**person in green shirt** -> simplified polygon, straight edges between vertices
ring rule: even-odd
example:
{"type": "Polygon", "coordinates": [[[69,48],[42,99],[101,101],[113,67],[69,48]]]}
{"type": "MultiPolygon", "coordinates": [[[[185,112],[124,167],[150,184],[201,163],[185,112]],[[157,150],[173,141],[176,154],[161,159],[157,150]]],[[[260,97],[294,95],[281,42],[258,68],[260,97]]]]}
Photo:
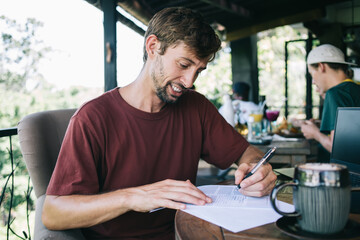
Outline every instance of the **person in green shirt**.
{"type": "Polygon", "coordinates": [[[344,55],[342,51],[334,46],[329,44],[325,44],[319,46],[311,51],[308,56],[307,61],[309,72],[313,79],[313,84],[315,84],[319,90],[320,93],[325,93],[325,97],[320,128],[317,127],[313,122],[308,120],[303,122],[301,129],[306,139],[314,139],[320,143],[323,148],[319,152],[319,156],[318,160],[321,162],[329,162],[332,148],[336,115],[338,107],[360,107],[360,85],[356,83],[351,79],[353,76],[353,72],[349,66],[354,64],[345,61],[344,55]]]}

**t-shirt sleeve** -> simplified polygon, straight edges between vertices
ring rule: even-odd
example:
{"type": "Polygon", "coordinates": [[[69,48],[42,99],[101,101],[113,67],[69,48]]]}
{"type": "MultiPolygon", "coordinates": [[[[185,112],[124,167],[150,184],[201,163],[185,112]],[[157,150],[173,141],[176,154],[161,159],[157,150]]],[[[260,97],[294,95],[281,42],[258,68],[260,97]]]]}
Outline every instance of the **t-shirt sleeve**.
{"type": "Polygon", "coordinates": [[[93,194],[99,192],[99,184],[97,170],[97,160],[101,154],[98,142],[96,139],[95,134],[88,122],[84,120],[76,114],[70,121],[69,125],[62,144],[54,171],[47,189],[47,195],[59,195],[82,194],[93,194]]]}
{"type": "Polygon", "coordinates": [[[242,155],[249,145],[249,143],[229,124],[226,121],[219,113],[214,105],[207,100],[203,104],[205,105],[204,110],[202,114],[203,136],[203,145],[201,158],[211,164],[223,169],[227,168],[233,163],[237,161],[242,155]]]}

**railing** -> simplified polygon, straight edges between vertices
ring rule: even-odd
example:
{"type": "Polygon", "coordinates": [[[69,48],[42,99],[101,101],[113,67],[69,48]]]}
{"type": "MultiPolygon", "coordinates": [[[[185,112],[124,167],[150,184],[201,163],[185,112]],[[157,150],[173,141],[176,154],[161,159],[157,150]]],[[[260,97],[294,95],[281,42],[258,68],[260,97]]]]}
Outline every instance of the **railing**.
{"type": "MultiPolygon", "coordinates": [[[[6,168],[4,172],[8,173],[1,173],[3,177],[2,182],[3,186],[0,185],[1,194],[0,199],[0,208],[6,218],[4,219],[6,231],[6,239],[21,239],[31,239],[31,233],[30,229],[29,218],[33,202],[31,198],[32,187],[30,185],[30,178],[26,171],[27,177],[27,189],[24,193],[25,196],[20,196],[15,193],[16,186],[15,185],[15,179],[16,173],[18,169],[19,164],[23,163],[21,158],[15,163],[15,160],[13,146],[13,136],[17,136],[17,128],[13,127],[15,128],[0,129],[0,139],[8,137],[9,143],[9,147],[6,149],[9,155],[9,159],[10,163],[4,159],[0,161],[2,161],[3,166],[11,166],[6,168]],[[25,230],[14,229],[12,226],[16,218],[12,215],[14,208],[24,200],[26,204],[26,223],[25,230]],[[22,235],[15,232],[21,231],[22,235]]],[[[0,238],[4,237],[5,233],[1,232],[0,238]]],[[[1,146],[3,146],[3,141],[1,146]]],[[[1,154],[4,155],[4,152],[1,154]]],[[[21,156],[17,156],[20,158],[21,156]]]]}

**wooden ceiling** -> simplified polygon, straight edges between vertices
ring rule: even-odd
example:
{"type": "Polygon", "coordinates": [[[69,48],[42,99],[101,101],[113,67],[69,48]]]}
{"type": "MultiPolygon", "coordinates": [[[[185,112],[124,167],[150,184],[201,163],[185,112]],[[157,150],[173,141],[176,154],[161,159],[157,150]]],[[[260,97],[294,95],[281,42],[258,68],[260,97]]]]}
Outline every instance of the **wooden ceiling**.
{"type": "MultiPolygon", "coordinates": [[[[161,9],[174,6],[181,6],[193,9],[201,13],[210,24],[222,31],[226,40],[231,41],[255,34],[261,31],[284,25],[305,22],[309,22],[322,19],[326,16],[326,7],[343,2],[352,2],[341,0],[171,0],[118,0],[117,5],[141,22],[146,25],[152,16],[161,9]]],[[[130,20],[119,13],[119,21],[124,22],[136,31],[142,33],[143,31],[133,24],[130,20]]],[[[101,9],[100,0],[86,0],[101,9]]]]}

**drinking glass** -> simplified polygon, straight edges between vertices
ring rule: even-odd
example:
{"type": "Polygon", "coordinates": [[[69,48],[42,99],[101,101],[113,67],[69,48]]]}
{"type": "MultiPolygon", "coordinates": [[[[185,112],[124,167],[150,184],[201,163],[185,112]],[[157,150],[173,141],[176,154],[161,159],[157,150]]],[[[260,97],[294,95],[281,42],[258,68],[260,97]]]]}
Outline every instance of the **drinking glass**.
{"type": "Polygon", "coordinates": [[[266,118],[269,122],[270,132],[274,132],[272,131],[274,130],[276,125],[276,121],[280,113],[280,111],[278,110],[266,110],[266,118]]]}
{"type": "Polygon", "coordinates": [[[249,114],[248,124],[250,127],[250,129],[248,125],[249,133],[253,136],[252,137],[258,138],[256,137],[260,137],[262,131],[261,122],[263,118],[263,114],[260,112],[251,112],[253,113],[249,114]]]}

